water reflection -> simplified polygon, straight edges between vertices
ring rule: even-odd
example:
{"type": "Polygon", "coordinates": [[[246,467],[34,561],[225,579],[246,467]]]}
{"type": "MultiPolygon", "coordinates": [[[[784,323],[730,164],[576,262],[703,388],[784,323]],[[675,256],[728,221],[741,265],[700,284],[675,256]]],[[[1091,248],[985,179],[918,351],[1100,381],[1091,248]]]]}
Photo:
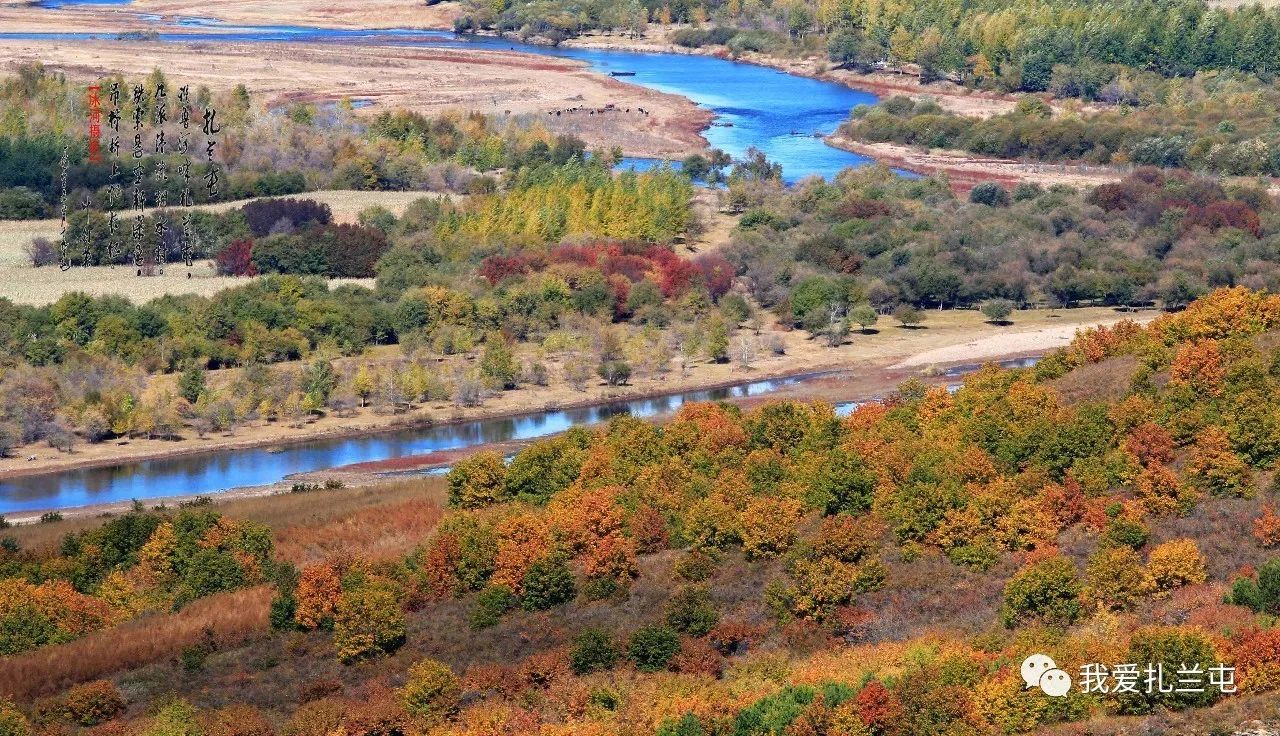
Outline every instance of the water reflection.
{"type": "MultiPolygon", "coordinates": [[[[109,467],[74,470],[52,475],[20,478],[0,482],[0,513],[51,508],[62,508],[146,498],[215,493],[228,489],[274,483],[291,474],[497,442],[532,439],[562,432],[574,426],[598,424],[623,413],[645,419],[672,413],[686,402],[711,401],[761,395],[814,377],[809,375],[757,381],[729,387],[571,409],[544,411],[518,417],[487,419],[354,438],[321,440],[275,448],[244,449],[129,463],[109,467]]],[[[199,440],[187,440],[188,447],[199,440]]]]}

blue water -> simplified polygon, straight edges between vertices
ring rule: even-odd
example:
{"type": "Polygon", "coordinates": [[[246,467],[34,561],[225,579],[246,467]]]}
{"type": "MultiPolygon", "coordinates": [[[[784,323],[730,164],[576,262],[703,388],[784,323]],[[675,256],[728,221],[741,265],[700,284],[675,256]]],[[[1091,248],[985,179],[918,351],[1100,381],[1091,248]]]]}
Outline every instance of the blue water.
{"type": "MultiPolygon", "coordinates": [[[[320,440],[275,449],[263,448],[208,453],[12,479],[0,482],[0,514],[193,494],[210,494],[235,488],[271,484],[295,473],[322,470],[350,464],[423,454],[490,443],[532,439],[560,433],[574,426],[594,425],[622,413],[646,419],[672,413],[685,403],[757,396],[806,380],[805,376],[751,382],[726,388],[690,392],[662,397],[610,403],[584,408],[545,411],[517,417],[486,419],[352,438],[320,440]]],[[[182,447],[194,446],[198,440],[185,440],[182,447]]]]}
{"type": "MultiPolygon", "coordinates": [[[[752,146],[783,166],[784,178],[791,183],[811,174],[829,178],[845,168],[868,163],[867,158],[826,146],[818,135],[832,132],[855,105],[875,103],[875,95],[834,84],[791,75],[763,67],[702,56],[540,47],[494,38],[460,38],[448,33],[411,30],[336,30],[289,26],[233,26],[207,18],[189,17],[174,21],[191,32],[159,34],[160,40],[177,43],[220,41],[372,42],[450,48],[517,49],[524,52],[582,60],[599,72],[635,72],[621,81],[683,96],[716,113],[716,123],[703,134],[711,145],[741,159],[752,146]]],[[[484,420],[359,438],[293,444],[279,451],[245,450],[133,463],[0,482],[0,513],[38,509],[71,507],[140,498],[213,493],[238,487],[271,484],[295,473],[494,442],[529,439],[558,433],[574,425],[597,423],[622,412],[646,418],[672,412],[684,402],[757,395],[802,379],[756,382],[725,390],[695,392],[658,399],[620,403],[582,409],[544,412],[516,418],[484,420]]],[[[82,33],[0,33],[0,38],[64,41],[107,37],[82,33]]],[[[124,3],[128,0],[44,0],[45,7],[87,2],[124,3]]],[[[623,165],[644,170],[657,162],[629,158],[623,165]]]]}
{"type": "MultiPolygon", "coordinates": [[[[617,71],[635,72],[621,81],[683,96],[717,114],[715,124],[702,133],[712,147],[721,149],[740,160],[751,146],[763,151],[769,159],[782,165],[784,179],[790,183],[814,174],[829,179],[842,170],[870,162],[866,157],[826,146],[820,136],[832,133],[856,105],[876,103],[876,95],[837,84],[792,75],[769,68],[706,56],[543,47],[490,37],[459,37],[450,33],[402,29],[372,31],[320,29],[298,26],[228,26],[207,18],[179,18],[175,24],[200,31],[159,34],[160,40],[175,42],[227,41],[372,42],[447,48],[515,49],[527,53],[582,60],[601,73],[617,71]]],[[[0,38],[68,40],[109,37],[80,33],[0,33],[0,38]]],[[[121,0],[45,0],[50,3],[117,2],[121,0]]]]}

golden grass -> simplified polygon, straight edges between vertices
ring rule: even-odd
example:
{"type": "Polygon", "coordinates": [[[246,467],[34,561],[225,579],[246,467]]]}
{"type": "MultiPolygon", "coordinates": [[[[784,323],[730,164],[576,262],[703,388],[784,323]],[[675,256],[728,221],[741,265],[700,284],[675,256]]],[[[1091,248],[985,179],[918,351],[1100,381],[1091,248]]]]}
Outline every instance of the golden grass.
{"type": "Polygon", "coordinates": [[[56,692],[70,686],[177,656],[185,649],[207,639],[210,634],[219,646],[238,646],[268,631],[268,612],[273,593],[269,585],[215,595],[196,602],[176,613],[143,617],[114,628],[96,632],[67,644],[43,648],[6,659],[0,667],[0,695],[20,701],[56,692]]]}
{"type": "MultiPolygon", "coordinates": [[[[306,493],[245,497],[232,494],[212,496],[215,511],[236,519],[246,519],[265,524],[275,531],[280,558],[303,563],[309,558],[308,545],[320,550],[324,545],[314,538],[320,535],[332,534],[351,545],[362,539],[385,550],[395,549],[398,543],[405,552],[413,546],[392,541],[391,535],[415,533],[426,534],[438,519],[439,510],[446,505],[446,480],[438,475],[357,488],[315,491],[306,493]],[[363,519],[360,524],[341,530],[347,520],[357,516],[363,519]],[[378,539],[379,534],[389,534],[387,539],[378,539]]],[[[53,552],[66,535],[98,527],[109,519],[104,516],[80,516],[53,523],[21,525],[4,530],[3,535],[12,537],[26,550],[53,552]]]]}
{"type": "Polygon", "coordinates": [[[444,515],[441,503],[425,500],[410,500],[399,504],[362,510],[342,518],[315,525],[301,525],[287,528],[277,533],[277,556],[301,565],[336,555],[357,554],[366,559],[389,559],[403,556],[422,542],[444,515]]]}

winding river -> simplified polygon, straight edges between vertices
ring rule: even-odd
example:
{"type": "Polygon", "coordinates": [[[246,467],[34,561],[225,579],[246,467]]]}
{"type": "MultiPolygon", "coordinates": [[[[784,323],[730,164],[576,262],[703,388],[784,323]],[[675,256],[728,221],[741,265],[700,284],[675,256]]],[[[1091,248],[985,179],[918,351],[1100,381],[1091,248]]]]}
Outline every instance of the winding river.
{"type": "MultiPolygon", "coordinates": [[[[383,43],[441,48],[491,48],[581,60],[600,73],[621,72],[635,73],[620,80],[685,97],[716,114],[715,123],[703,133],[710,145],[740,159],[751,146],[763,151],[771,161],[782,164],[784,178],[791,183],[811,174],[829,178],[845,168],[867,164],[868,158],[825,145],[821,136],[832,133],[856,105],[876,103],[876,95],[839,84],[790,74],[762,66],[708,56],[539,46],[492,37],[461,37],[448,32],[398,29],[372,31],[323,29],[298,26],[238,26],[200,18],[179,19],[182,32],[160,33],[160,40],[177,43],[220,41],[254,42],[383,43]]],[[[0,33],[0,38],[64,40],[103,38],[107,36],[83,33],[0,33]]],[[[70,3],[63,0],[45,0],[49,8],[70,3]]]]}
{"type": "MultiPolygon", "coordinates": [[[[460,38],[450,33],[413,30],[352,31],[289,26],[232,26],[198,17],[177,20],[184,32],[161,33],[160,40],[177,43],[209,41],[344,43],[388,43],[421,46],[508,49],[581,60],[602,73],[621,71],[635,73],[624,81],[688,98],[715,113],[715,124],[704,133],[710,144],[740,158],[753,146],[783,167],[784,178],[792,182],[811,174],[829,178],[845,168],[869,163],[867,158],[826,146],[820,136],[832,132],[855,105],[875,103],[875,95],[836,84],[708,56],[542,47],[493,38],[460,38]]],[[[694,391],[658,398],[610,403],[587,408],[545,411],[517,417],[480,420],[351,438],[319,440],[272,449],[250,449],[205,453],[19,478],[0,481],[0,514],[193,494],[209,494],[241,487],[271,484],[296,473],[502,441],[525,440],[554,434],[576,425],[598,423],[623,412],[646,418],[671,413],[683,403],[760,395],[806,379],[799,377],[751,382],[724,389],[694,391]]],[[[0,33],[0,38],[68,40],[96,38],[92,33],[0,33]]],[[[45,0],[44,7],[55,7],[78,0],[45,0]]]]}

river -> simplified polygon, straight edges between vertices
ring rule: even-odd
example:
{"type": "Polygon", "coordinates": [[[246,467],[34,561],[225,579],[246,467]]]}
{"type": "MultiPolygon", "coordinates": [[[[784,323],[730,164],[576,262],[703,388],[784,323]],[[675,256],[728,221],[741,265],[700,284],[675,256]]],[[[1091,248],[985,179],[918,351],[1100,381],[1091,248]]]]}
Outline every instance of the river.
{"type": "MultiPolygon", "coordinates": [[[[177,43],[209,41],[343,43],[387,43],[420,46],[508,49],[581,60],[602,73],[622,71],[635,73],[622,81],[684,96],[715,113],[715,124],[704,133],[710,144],[740,158],[753,146],[783,167],[784,178],[792,182],[811,174],[829,178],[843,169],[868,163],[867,158],[824,145],[820,135],[832,132],[854,106],[877,101],[871,93],[753,65],[706,56],[533,46],[496,38],[458,37],[451,33],[414,30],[337,30],[290,26],[231,26],[200,17],[178,20],[185,32],[160,33],[160,40],[177,43]]],[[[488,419],[360,437],[314,441],[272,449],[249,449],[183,456],[0,481],[0,514],[40,509],[65,508],[146,498],[210,493],[277,482],[290,474],[496,442],[531,439],[558,433],[572,426],[598,423],[622,412],[645,418],[671,413],[683,403],[760,395],[805,378],[749,382],[735,387],[567,410],[546,411],[513,418],[488,419]]],[[[67,40],[95,38],[93,34],[59,33],[0,33],[0,38],[67,40]]],[[[46,8],[71,3],[76,0],[45,0],[46,8]]]]}
{"type": "Polygon", "coordinates": [[[574,426],[597,424],[622,413],[647,419],[670,414],[686,403],[758,396],[807,379],[809,375],[750,382],[731,387],[686,392],[662,397],[612,402],[589,407],[537,412],[521,416],[483,419],[355,437],[325,439],[270,448],[258,448],[211,452],[17,478],[0,482],[0,513],[73,507],[138,499],[214,493],[231,489],[275,483],[293,473],[321,470],[356,463],[409,456],[491,443],[534,439],[562,432],[574,426]]]}
{"type": "MultiPolygon", "coordinates": [[[[141,499],[216,493],[233,489],[272,484],[292,474],[492,443],[537,439],[562,432],[573,426],[593,426],[625,413],[642,419],[669,416],[686,403],[754,397],[834,374],[816,373],[746,382],[728,387],[690,391],[666,396],[609,402],[589,407],[541,411],[518,416],[481,419],[353,437],[323,439],[278,447],[228,450],[125,463],[115,466],[78,469],[0,481],[0,514],[27,511],[68,508],[141,499]]],[[[950,367],[942,377],[956,380],[981,367],[977,363],[950,367]]],[[[1025,368],[1036,364],[1038,357],[1005,360],[999,364],[1007,368],[1025,368]]],[[[845,417],[864,401],[845,401],[834,406],[837,414],[845,417]]],[[[955,391],[960,382],[949,382],[948,388],[955,391]]]]}
{"type": "MultiPolygon", "coordinates": [[[[185,30],[159,34],[160,40],[172,42],[238,41],[243,42],[378,43],[444,48],[485,48],[509,50],[580,60],[601,73],[630,72],[621,81],[682,96],[715,113],[715,123],[703,133],[710,145],[741,159],[751,146],[763,151],[771,161],[781,164],[785,181],[792,182],[814,174],[829,179],[845,168],[868,164],[869,158],[825,145],[821,137],[834,131],[856,105],[876,103],[877,97],[872,93],[759,66],[709,56],[537,46],[494,37],[461,37],[448,32],[398,29],[372,31],[323,29],[300,26],[245,26],[224,24],[210,19],[190,17],[177,21],[185,30]]],[[[0,38],[70,40],[108,37],[84,33],[0,33],[0,38]]],[[[75,3],[64,0],[46,0],[46,8],[75,3]]],[[[641,169],[649,164],[632,160],[641,169]]]]}

